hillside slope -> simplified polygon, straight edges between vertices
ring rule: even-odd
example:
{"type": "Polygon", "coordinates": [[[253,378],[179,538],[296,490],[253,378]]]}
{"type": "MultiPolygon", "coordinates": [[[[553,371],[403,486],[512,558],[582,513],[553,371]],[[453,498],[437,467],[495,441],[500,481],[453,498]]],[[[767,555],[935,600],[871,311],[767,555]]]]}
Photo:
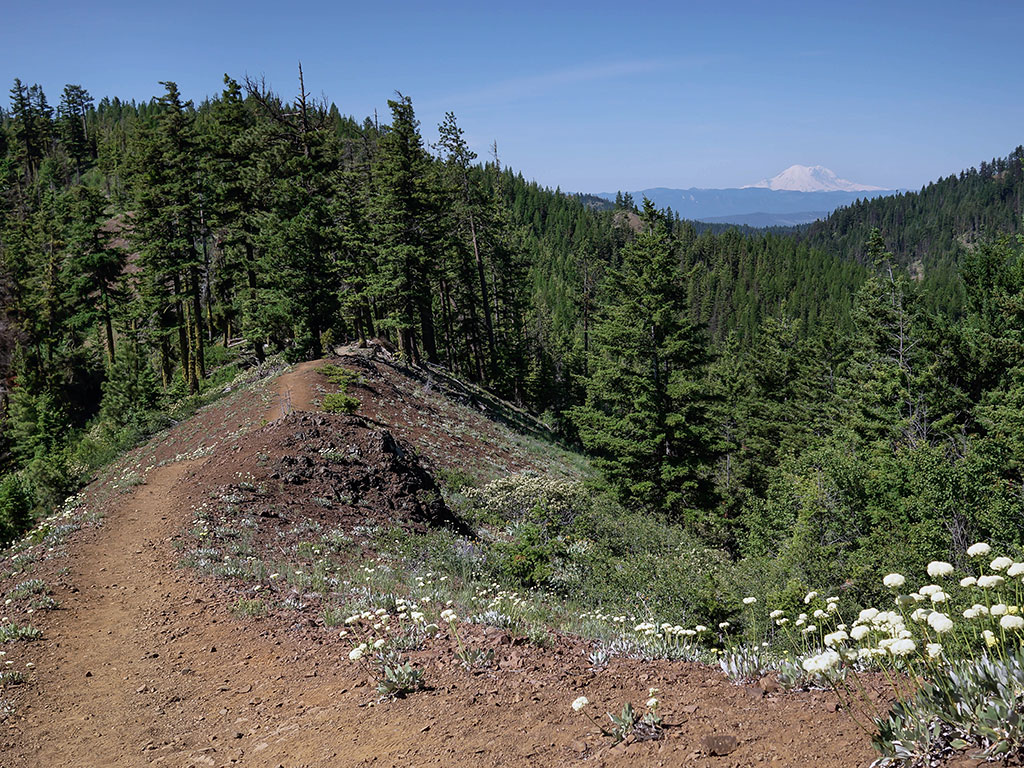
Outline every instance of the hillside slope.
{"type": "Polygon", "coordinates": [[[404,371],[385,359],[351,351],[336,361],[363,378],[349,390],[362,401],[358,416],[327,416],[314,410],[326,383],[313,362],[242,387],[126,457],[23,547],[0,560],[0,587],[6,595],[35,578],[34,596],[48,593],[60,609],[40,610],[18,596],[7,606],[8,620],[39,627],[42,638],[4,644],[10,669],[26,672],[28,684],[6,686],[2,693],[6,726],[0,747],[3,766],[195,766],[542,765],[863,765],[872,757],[868,741],[826,692],[781,694],[770,684],[744,688],[729,683],[717,669],[695,664],[616,657],[596,671],[588,658],[589,644],[554,632],[541,644],[479,621],[443,631],[408,655],[425,672],[427,689],[400,700],[378,701],[363,669],[348,659],[350,642],[339,636],[339,620],[320,605],[324,590],[343,590],[356,573],[382,567],[373,559],[371,527],[389,524],[410,534],[460,523],[433,490],[433,476],[473,470],[483,477],[530,468],[573,476],[584,470],[569,454],[540,440],[542,430],[521,413],[437,373],[404,371]],[[609,747],[592,724],[569,707],[584,692],[601,713],[644,699],[650,687],[659,687],[667,726],[664,739],[609,747]],[[493,665],[466,670],[456,660],[463,643],[495,653],[493,665]],[[722,736],[727,759],[709,755],[712,735],[722,736]],[[256,572],[272,553],[280,570],[256,572]],[[266,610],[247,612],[258,600],[266,610]]]}

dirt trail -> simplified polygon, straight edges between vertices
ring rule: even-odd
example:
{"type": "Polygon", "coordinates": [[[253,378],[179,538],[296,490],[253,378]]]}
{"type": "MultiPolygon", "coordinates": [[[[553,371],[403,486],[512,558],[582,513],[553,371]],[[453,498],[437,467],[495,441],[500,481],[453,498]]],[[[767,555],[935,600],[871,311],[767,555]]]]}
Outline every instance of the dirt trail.
{"type": "MultiPolygon", "coordinates": [[[[218,765],[242,758],[250,718],[238,720],[240,698],[257,707],[250,693],[277,666],[280,640],[263,649],[262,658],[242,643],[230,616],[176,569],[176,554],[168,544],[182,525],[184,513],[178,502],[198,461],[171,463],[150,471],[145,482],[119,503],[99,530],[92,532],[72,548],[69,580],[75,587],[61,599],[62,609],[48,628],[36,664],[35,700],[29,698],[25,719],[15,725],[14,753],[0,759],[0,765],[101,767],[157,764],[218,765]],[[221,757],[218,742],[239,744],[221,757]]],[[[308,362],[277,378],[274,403],[266,417],[272,420],[289,411],[309,408],[315,392],[308,362]]]]}
{"type": "Polygon", "coordinates": [[[311,410],[317,397],[316,377],[311,374],[318,366],[322,365],[322,361],[308,361],[299,364],[289,371],[278,377],[275,390],[276,395],[274,404],[267,415],[267,421],[273,421],[293,411],[311,410]]]}
{"type": "MultiPolygon", "coordinates": [[[[37,671],[0,743],[0,767],[11,768],[244,765],[292,768],[337,766],[698,765],[720,768],[751,765],[865,765],[872,755],[866,740],[835,708],[829,694],[769,697],[730,684],[715,671],[691,665],[651,664],[616,659],[604,673],[591,673],[582,644],[546,648],[504,645],[508,638],[493,640],[501,659],[495,668],[474,676],[452,665],[450,650],[418,652],[413,661],[425,669],[432,689],[403,700],[377,705],[363,675],[345,657],[348,646],[321,627],[289,626],[235,617],[216,586],[179,567],[173,538],[190,523],[190,508],[207,490],[195,487],[196,471],[213,459],[230,467],[232,445],[226,440],[211,459],[172,462],[149,471],[146,482],[114,500],[102,527],[81,532],[68,547],[66,583],[74,586],[57,594],[62,609],[38,618],[45,640],[27,645],[37,671]],[[609,749],[593,728],[569,710],[568,703],[584,689],[594,702],[641,701],[648,686],[660,686],[665,708],[681,723],[668,740],[609,749]],[[723,730],[738,734],[744,746],[726,758],[710,758],[701,752],[701,735],[723,730]]],[[[278,378],[266,419],[309,407],[317,393],[317,379],[309,362],[278,378]]],[[[482,643],[491,637],[478,628],[466,628],[482,643]]]]}

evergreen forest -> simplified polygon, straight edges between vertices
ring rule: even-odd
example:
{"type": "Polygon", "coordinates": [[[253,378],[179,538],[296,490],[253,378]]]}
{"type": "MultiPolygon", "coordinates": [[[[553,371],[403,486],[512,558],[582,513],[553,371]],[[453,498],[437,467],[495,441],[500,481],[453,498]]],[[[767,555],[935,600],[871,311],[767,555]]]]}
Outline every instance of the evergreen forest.
{"type": "Polygon", "coordinates": [[[540,416],[561,439],[589,453],[602,475],[596,490],[631,512],[658,519],[726,558],[765,562],[777,590],[803,595],[807,585],[850,584],[870,593],[879,571],[919,569],[942,552],[955,562],[973,540],[1024,546],[1024,245],[1019,237],[1024,191],[1024,148],[913,192],[857,203],[801,231],[758,231],[696,225],[627,195],[607,207],[533,183],[501,163],[497,147],[477,158],[452,112],[437,126],[438,143],[426,144],[410,98],[395,93],[386,119],[347,117],[335,104],[313,98],[300,70],[294,94],[273,93],[262,80],[224,78],[223,92],[197,105],[184,100],[173,81],[147,103],[95,98],[79,85],[67,85],[54,106],[41,88],[15,79],[0,127],[0,542],[9,541],[87,481],[96,468],[222,388],[240,368],[280,355],[289,362],[322,357],[338,344],[385,338],[410,366],[440,366],[540,416]]]}

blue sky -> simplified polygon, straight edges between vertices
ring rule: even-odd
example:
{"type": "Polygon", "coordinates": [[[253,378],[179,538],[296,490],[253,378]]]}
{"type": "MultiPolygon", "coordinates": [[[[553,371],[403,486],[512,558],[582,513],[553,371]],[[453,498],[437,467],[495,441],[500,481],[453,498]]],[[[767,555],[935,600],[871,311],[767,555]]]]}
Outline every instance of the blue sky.
{"type": "Polygon", "coordinates": [[[452,110],[481,156],[495,139],[503,162],[545,184],[576,192],[655,187],[725,187],[757,182],[795,163],[825,165],[844,178],[878,186],[912,188],[995,156],[1004,156],[1024,140],[1024,7],[1020,1],[928,2],[647,2],[634,9],[624,2],[322,2],[123,2],[48,0],[18,3],[7,0],[0,11],[0,81],[6,89],[15,77],[42,85],[55,105],[65,82],[80,83],[93,94],[141,100],[160,94],[159,80],[175,79],[186,97],[197,100],[220,91],[222,76],[263,75],[282,96],[295,95],[297,61],[302,60],[307,88],[336,102],[342,111],[360,118],[377,112],[386,120],[388,99],[397,89],[410,96],[429,140],[446,110],[452,110]]]}

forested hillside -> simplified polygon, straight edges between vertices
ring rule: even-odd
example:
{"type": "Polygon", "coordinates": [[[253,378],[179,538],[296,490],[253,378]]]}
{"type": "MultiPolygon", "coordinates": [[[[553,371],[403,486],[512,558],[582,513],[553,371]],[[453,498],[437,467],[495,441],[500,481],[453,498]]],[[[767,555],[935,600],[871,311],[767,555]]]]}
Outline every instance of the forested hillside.
{"type": "Polygon", "coordinates": [[[973,246],[1002,234],[1014,234],[1020,231],[1024,205],[1024,147],[1019,146],[1006,157],[994,159],[935,181],[917,191],[860,201],[836,211],[827,218],[809,225],[805,233],[808,244],[847,259],[868,263],[866,244],[872,229],[879,228],[899,264],[908,269],[914,278],[923,282],[929,303],[933,308],[956,315],[964,310],[965,297],[957,276],[957,266],[962,256],[973,246]]]}
{"type": "Polygon", "coordinates": [[[388,123],[346,117],[332,104],[311,99],[300,75],[296,97],[282,99],[256,80],[226,80],[223,93],[195,107],[168,81],[161,96],[143,104],[93,98],[79,86],[67,86],[55,110],[40,88],[15,81],[0,132],[0,266],[3,427],[0,538],[11,538],[33,511],[54,506],[111,455],[228,380],[236,367],[282,353],[288,361],[318,357],[338,342],[389,338],[409,365],[440,365],[530,409],[596,457],[609,492],[626,508],[661,517],[732,557],[765,558],[765,578],[778,590],[831,582],[869,562],[876,569],[912,564],[974,537],[1020,539],[1024,351],[1020,338],[1024,260],[1012,241],[987,240],[987,225],[1012,233],[1019,217],[1019,155],[992,171],[943,180],[916,196],[874,201],[844,210],[806,237],[698,230],[666,212],[624,198],[609,211],[524,180],[492,157],[480,164],[452,113],[441,123],[437,146],[425,146],[411,100],[397,94],[388,123]],[[944,207],[960,187],[1004,201],[983,221],[944,207]],[[942,246],[951,221],[972,221],[971,236],[949,235],[963,250],[926,260],[921,249],[942,246]]]}

